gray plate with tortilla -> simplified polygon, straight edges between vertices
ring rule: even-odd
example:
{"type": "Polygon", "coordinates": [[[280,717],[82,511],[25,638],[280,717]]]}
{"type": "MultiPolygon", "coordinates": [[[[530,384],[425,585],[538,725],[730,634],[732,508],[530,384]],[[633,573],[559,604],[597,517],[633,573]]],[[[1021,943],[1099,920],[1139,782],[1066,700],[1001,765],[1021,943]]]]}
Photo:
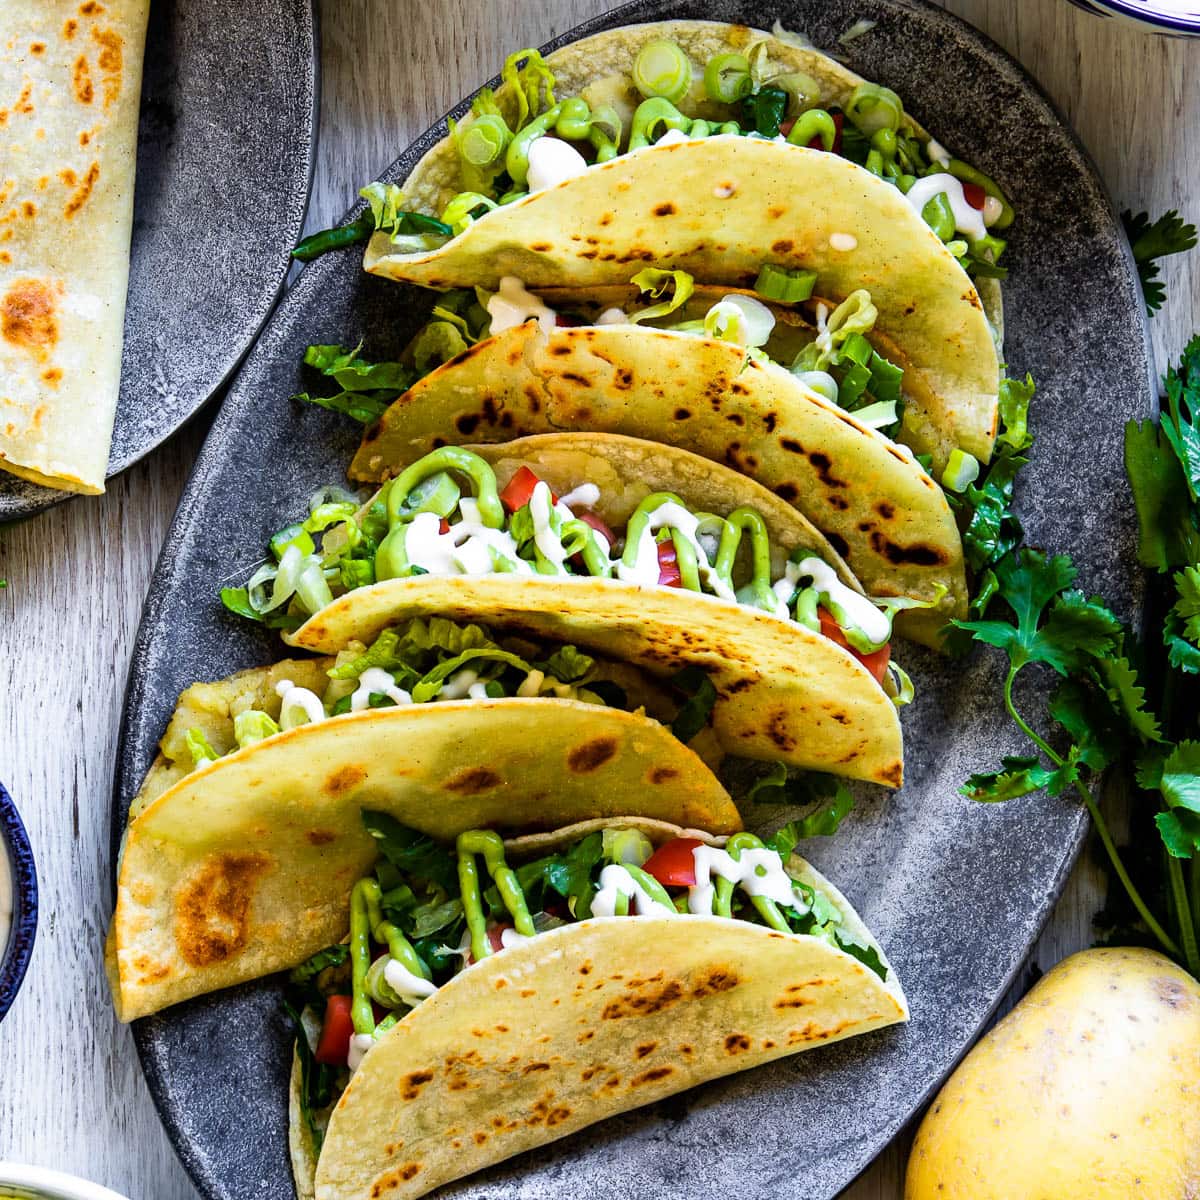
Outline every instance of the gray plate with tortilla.
{"type": "MultiPolygon", "coordinates": [[[[314,163],[319,85],[319,48],[314,0],[156,0],[151,4],[142,87],[132,248],[120,392],[108,470],[110,479],[144,457],[195,415],[229,379],[274,307],[290,265],[288,253],[301,234],[314,163]]],[[[73,496],[0,473],[0,522],[29,516],[73,496]]]]}
{"type": "MultiPolygon", "coordinates": [[[[809,843],[802,850],[843,889],[887,950],[911,998],[912,1023],[775,1063],[625,1115],[437,1193],[458,1200],[544,1200],[564,1196],[624,1200],[636,1190],[666,1200],[729,1194],[827,1200],[846,1186],[921,1107],[979,1031],[1015,976],[1052,907],[1085,836],[1086,816],[1066,800],[1037,795],[1005,805],[976,806],[955,794],[964,780],[1022,747],[1002,708],[1000,656],[983,654],[957,664],[905,646],[918,700],[906,713],[907,783],[899,795],[867,794],[834,839],[809,843]]],[[[1006,351],[1012,373],[1032,372],[1040,385],[1033,420],[1037,441],[1019,496],[1032,543],[1074,553],[1084,590],[1102,592],[1128,616],[1138,607],[1132,519],[1122,468],[1122,424],[1154,407],[1152,365],[1138,281],[1122,230],[1091,162],[1037,85],[1008,56],[952,15],[913,0],[793,0],[783,3],[642,0],[572,31],[563,41],[619,24],[671,17],[711,18],[770,28],[775,19],[840,52],[864,76],[897,89],[914,115],[958,153],[998,179],[1019,209],[1008,254],[1006,351]],[[862,18],[877,23],[841,48],[838,36],[862,18]]],[[[288,402],[301,387],[300,359],[308,342],[364,342],[374,360],[395,354],[429,309],[428,295],[362,274],[357,252],[328,256],[306,268],[246,363],[209,437],[164,548],[134,655],[114,803],[117,832],[182,687],[281,655],[277,641],[225,614],[216,595],[240,546],[249,560],[311,490],[343,476],[360,431],[334,414],[288,402]]],[[[267,981],[179,1006],[136,1025],[135,1034],[151,1089],[184,1164],[208,1200],[292,1200],[285,1127],[290,1044],[276,982],[267,981]]],[[[401,178],[443,129],[440,122],[405,152],[384,178],[401,178]]]]}

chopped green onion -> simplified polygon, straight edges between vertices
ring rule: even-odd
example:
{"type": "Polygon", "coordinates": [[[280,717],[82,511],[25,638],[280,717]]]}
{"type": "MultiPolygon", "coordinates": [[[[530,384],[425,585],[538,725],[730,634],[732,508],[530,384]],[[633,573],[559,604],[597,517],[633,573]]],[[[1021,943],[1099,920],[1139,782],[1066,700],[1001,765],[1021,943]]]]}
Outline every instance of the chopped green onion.
{"type": "Polygon", "coordinates": [[[441,214],[441,222],[450,228],[455,235],[459,234],[485,212],[495,209],[498,205],[488,197],[478,192],[467,191],[460,193],[453,198],[441,214]]]}
{"type": "Polygon", "coordinates": [[[893,90],[871,83],[864,82],[855,88],[845,106],[846,117],[863,133],[870,136],[880,129],[886,128],[894,131],[899,129],[903,116],[903,106],[899,96],[893,90]]]}
{"type": "Polygon", "coordinates": [[[938,192],[922,208],[921,215],[925,222],[944,243],[953,239],[956,231],[956,223],[952,207],[945,192],[938,192]]]}
{"type": "Polygon", "coordinates": [[[750,347],[763,346],[768,341],[775,324],[774,314],[759,301],[751,297],[731,293],[713,305],[706,314],[704,320],[705,333],[710,337],[750,347]]]}
{"type": "Polygon", "coordinates": [[[980,463],[973,455],[956,448],[951,454],[941,478],[942,488],[961,493],[978,478],[980,471],[980,463]]]}
{"type": "Polygon", "coordinates": [[[502,116],[496,115],[476,117],[470,124],[462,128],[456,139],[457,147],[462,158],[473,166],[480,167],[489,166],[499,161],[505,152],[512,134],[502,116]]]}
{"type": "Polygon", "coordinates": [[[821,397],[836,405],[840,404],[840,390],[837,380],[827,372],[822,370],[803,370],[793,372],[800,383],[821,397]]]}
{"type": "Polygon", "coordinates": [[[311,536],[300,524],[293,524],[275,533],[270,540],[270,549],[277,562],[282,559],[283,555],[289,546],[296,546],[303,555],[314,553],[315,545],[311,536]]]}
{"type": "Polygon", "coordinates": [[[706,65],[704,76],[704,86],[709,99],[716,102],[732,104],[749,95],[753,88],[749,59],[738,53],[716,54],[706,65]]]}
{"type": "Polygon", "coordinates": [[[635,86],[644,98],[662,97],[675,104],[689,92],[692,82],[692,68],[686,54],[676,43],[664,40],[649,43],[640,50],[634,62],[632,75],[635,86]]]}
{"type": "Polygon", "coordinates": [[[461,489],[449,472],[442,471],[428,477],[413,488],[405,498],[401,507],[399,517],[403,520],[420,513],[431,512],[442,518],[448,517],[456,508],[461,497],[461,489]]]}
{"type": "Polygon", "coordinates": [[[602,850],[604,858],[615,864],[641,866],[650,857],[654,849],[653,845],[645,834],[638,830],[630,829],[611,828],[602,830],[602,850]]]}
{"type": "Polygon", "coordinates": [[[817,272],[801,268],[789,268],[774,264],[768,263],[763,265],[755,282],[753,290],[768,299],[783,303],[795,303],[809,299],[812,295],[817,279],[817,272]]]}
{"type": "Polygon", "coordinates": [[[854,416],[857,421],[876,430],[885,428],[896,423],[898,418],[895,401],[874,403],[854,412],[854,416]]]}

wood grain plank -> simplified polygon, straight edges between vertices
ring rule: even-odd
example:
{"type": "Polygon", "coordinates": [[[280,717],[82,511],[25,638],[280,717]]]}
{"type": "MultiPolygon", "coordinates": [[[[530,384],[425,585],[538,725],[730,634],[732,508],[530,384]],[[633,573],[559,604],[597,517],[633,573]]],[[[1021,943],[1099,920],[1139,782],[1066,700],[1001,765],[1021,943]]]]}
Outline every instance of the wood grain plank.
{"type": "MultiPolygon", "coordinates": [[[[103,931],[109,908],[108,796],[124,678],[150,573],[204,430],[195,425],[113,485],[104,499],[76,502],[23,525],[0,529],[0,636],[10,670],[0,700],[0,773],[17,797],[36,847],[42,882],[42,924],[28,983],[0,1031],[0,1159],[43,1163],[88,1176],[138,1200],[195,1200],[150,1104],[129,1035],[113,1021],[100,965],[103,931]]],[[[404,144],[496,68],[508,50],[545,40],[607,7],[603,1],[445,0],[439,5],[397,5],[378,0],[322,0],[323,86],[321,144],[308,228],[330,225],[349,206],[359,185],[384,168],[404,144]]],[[[1152,211],[1192,203],[1189,174],[1200,157],[1200,63],[1191,47],[1089,18],[1062,0],[949,0],[945,6],[983,29],[1028,66],[1080,132],[1119,205],[1152,211]]],[[[1090,941],[1090,917],[1098,898],[1099,874],[1084,858],[1032,957],[1043,968],[1090,941]]],[[[1192,257],[1166,268],[1172,304],[1152,325],[1160,365],[1176,354],[1195,324],[1200,285],[1192,257]]],[[[845,1195],[845,1200],[893,1200],[900,1195],[905,1145],[893,1145],[845,1195]]],[[[1063,353],[1087,354],[1087,345],[1071,345],[1063,353]]]]}

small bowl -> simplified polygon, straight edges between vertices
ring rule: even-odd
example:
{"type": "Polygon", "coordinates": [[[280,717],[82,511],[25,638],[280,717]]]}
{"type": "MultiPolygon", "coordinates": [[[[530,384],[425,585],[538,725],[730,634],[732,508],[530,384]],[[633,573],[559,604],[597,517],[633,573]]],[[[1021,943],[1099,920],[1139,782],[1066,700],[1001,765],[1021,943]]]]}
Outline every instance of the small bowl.
{"type": "Polygon", "coordinates": [[[46,1168],[0,1163],[0,1200],[7,1200],[10,1196],[25,1200],[126,1200],[115,1192],[96,1184],[46,1168]]]}
{"type": "Polygon", "coordinates": [[[1200,0],[1071,0],[1076,6],[1100,16],[1116,18],[1162,34],[1180,37],[1200,36],[1200,0]]]}
{"type": "Polygon", "coordinates": [[[34,944],[37,921],[37,878],[33,854],[23,825],[15,805],[4,786],[0,783],[0,1021],[11,1006],[22,983],[34,944]]]}

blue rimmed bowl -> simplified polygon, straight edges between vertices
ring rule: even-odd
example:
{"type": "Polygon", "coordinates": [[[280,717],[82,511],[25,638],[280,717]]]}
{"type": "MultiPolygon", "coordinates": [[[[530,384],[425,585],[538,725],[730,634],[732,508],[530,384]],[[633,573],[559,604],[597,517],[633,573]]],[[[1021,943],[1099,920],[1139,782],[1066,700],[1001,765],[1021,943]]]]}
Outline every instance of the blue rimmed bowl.
{"type": "Polygon", "coordinates": [[[37,920],[37,878],[33,854],[25,830],[14,802],[4,786],[0,783],[0,1021],[12,1005],[23,980],[34,945],[37,920]]]}
{"type": "Polygon", "coordinates": [[[1071,0],[1076,6],[1100,16],[1120,19],[1146,29],[1173,36],[1200,36],[1200,0],[1071,0]]]}

